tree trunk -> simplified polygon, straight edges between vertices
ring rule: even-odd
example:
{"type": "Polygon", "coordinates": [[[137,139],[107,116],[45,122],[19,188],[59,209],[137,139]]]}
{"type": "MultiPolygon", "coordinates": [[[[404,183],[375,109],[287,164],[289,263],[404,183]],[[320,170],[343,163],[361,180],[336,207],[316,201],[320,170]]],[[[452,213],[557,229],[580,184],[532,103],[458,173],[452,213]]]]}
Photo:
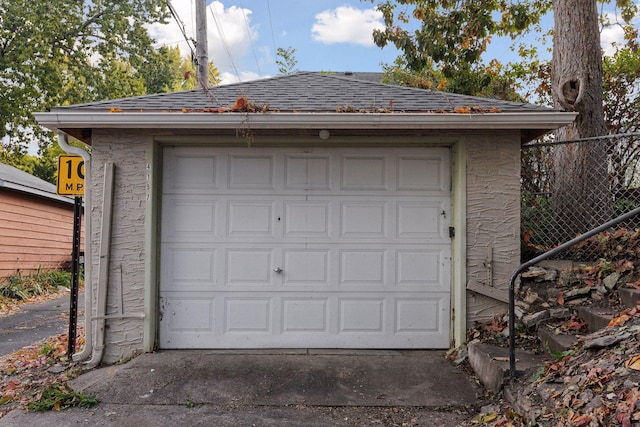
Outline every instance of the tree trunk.
{"type": "MultiPolygon", "coordinates": [[[[557,131],[557,142],[600,136],[607,134],[604,118],[602,95],[602,54],[600,45],[599,18],[596,0],[553,0],[554,24],[552,74],[552,91],[555,108],[579,113],[574,123],[557,131]]],[[[561,220],[558,232],[558,242],[565,241],[585,232],[609,219],[611,215],[611,200],[607,177],[607,150],[605,140],[556,146],[553,153],[554,173],[552,206],[555,218],[561,220]]]]}

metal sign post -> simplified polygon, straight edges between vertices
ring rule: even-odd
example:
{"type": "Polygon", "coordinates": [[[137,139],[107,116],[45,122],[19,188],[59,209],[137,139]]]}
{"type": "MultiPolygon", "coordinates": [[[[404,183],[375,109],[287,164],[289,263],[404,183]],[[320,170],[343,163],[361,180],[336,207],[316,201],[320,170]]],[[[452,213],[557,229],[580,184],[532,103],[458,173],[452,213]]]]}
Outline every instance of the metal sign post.
{"type": "Polygon", "coordinates": [[[73,226],[72,249],[71,276],[71,288],[67,356],[70,362],[75,351],[77,328],[79,283],[80,261],[79,263],[80,251],[82,208],[82,196],[84,193],[84,161],[82,157],[69,155],[60,155],[58,161],[58,170],[57,193],[61,195],[74,195],[74,201],[73,226]]]}
{"type": "Polygon", "coordinates": [[[68,361],[70,361],[75,351],[77,327],[78,307],[79,277],[80,263],[79,264],[81,232],[82,202],[82,197],[75,197],[74,201],[72,259],[71,270],[71,284],[70,307],[67,355],[68,361]]]}

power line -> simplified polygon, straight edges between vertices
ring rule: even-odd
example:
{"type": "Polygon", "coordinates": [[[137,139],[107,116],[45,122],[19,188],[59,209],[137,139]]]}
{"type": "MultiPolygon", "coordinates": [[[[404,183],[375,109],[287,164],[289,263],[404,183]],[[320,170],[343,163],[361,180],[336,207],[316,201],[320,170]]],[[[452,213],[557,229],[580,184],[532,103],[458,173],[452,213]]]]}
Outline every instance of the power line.
{"type": "Polygon", "coordinates": [[[277,50],[273,28],[273,23],[270,6],[270,2],[271,1],[267,0],[267,5],[269,20],[271,33],[273,46],[274,50],[274,55],[277,51],[277,50]]]}
{"type": "Polygon", "coordinates": [[[209,8],[218,32],[221,42],[229,60],[236,76],[240,81],[240,76],[236,66],[230,53],[224,32],[221,25],[218,21],[214,12],[214,8],[210,7],[209,8]]]}
{"type": "Polygon", "coordinates": [[[165,0],[165,1],[172,16],[176,22],[184,38],[191,53],[191,58],[196,57],[194,52],[195,46],[193,46],[193,39],[187,36],[185,26],[183,22],[179,17],[177,13],[169,0],[165,0]]]}

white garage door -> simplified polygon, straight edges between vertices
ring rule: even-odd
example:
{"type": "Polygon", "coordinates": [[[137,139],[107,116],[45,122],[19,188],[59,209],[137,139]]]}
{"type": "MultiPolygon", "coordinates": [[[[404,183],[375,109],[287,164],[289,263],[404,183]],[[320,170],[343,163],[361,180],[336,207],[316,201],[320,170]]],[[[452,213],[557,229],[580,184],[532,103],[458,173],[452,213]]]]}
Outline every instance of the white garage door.
{"type": "Polygon", "coordinates": [[[450,293],[450,177],[449,148],[264,148],[170,147],[163,149],[161,235],[160,310],[159,338],[161,348],[445,348],[449,347],[450,293]]]}

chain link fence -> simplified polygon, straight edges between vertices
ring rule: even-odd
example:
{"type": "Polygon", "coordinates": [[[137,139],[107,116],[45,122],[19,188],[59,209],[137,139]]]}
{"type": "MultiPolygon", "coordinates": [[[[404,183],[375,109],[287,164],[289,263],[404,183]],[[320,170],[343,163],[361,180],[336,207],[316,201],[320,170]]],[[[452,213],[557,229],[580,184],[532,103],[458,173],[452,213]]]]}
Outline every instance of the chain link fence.
{"type": "MultiPolygon", "coordinates": [[[[523,261],[528,260],[605,222],[640,206],[640,133],[629,133],[580,140],[559,142],[538,142],[523,146],[521,154],[522,172],[521,236],[523,261]]],[[[598,259],[597,238],[560,255],[563,259],[579,261],[594,261],[598,259]]],[[[620,230],[640,228],[640,218],[637,216],[618,226],[620,230]]]]}

